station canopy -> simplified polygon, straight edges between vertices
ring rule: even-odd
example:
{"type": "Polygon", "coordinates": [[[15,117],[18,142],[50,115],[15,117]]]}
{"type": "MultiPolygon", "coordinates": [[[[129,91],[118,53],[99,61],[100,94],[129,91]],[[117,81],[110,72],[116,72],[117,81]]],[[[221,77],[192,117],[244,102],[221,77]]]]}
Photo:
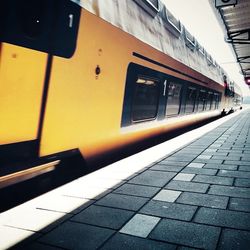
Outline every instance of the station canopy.
{"type": "Polygon", "coordinates": [[[246,83],[250,86],[250,0],[210,0],[210,3],[214,9],[219,20],[225,32],[226,37],[225,41],[231,44],[236,56],[237,61],[239,64],[246,83]]]}

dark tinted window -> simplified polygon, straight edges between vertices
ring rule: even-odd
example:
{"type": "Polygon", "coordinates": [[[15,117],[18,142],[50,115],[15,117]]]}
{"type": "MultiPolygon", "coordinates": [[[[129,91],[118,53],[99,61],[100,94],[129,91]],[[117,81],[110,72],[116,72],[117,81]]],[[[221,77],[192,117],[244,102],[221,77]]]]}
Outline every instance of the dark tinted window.
{"type": "Polygon", "coordinates": [[[177,83],[171,82],[170,82],[168,86],[168,94],[167,101],[166,114],[167,116],[171,116],[179,114],[180,107],[180,103],[181,91],[182,85],[177,83]]]}
{"type": "Polygon", "coordinates": [[[220,108],[219,107],[220,102],[221,98],[221,97],[222,96],[217,93],[214,94],[214,98],[213,107],[211,108],[216,109],[220,108]]]}
{"type": "Polygon", "coordinates": [[[196,97],[197,95],[197,90],[195,88],[191,87],[190,86],[187,90],[186,100],[186,104],[185,111],[186,113],[190,113],[194,112],[195,108],[196,97]]]}
{"type": "Polygon", "coordinates": [[[41,34],[42,32],[42,28],[44,25],[44,23],[46,15],[45,11],[47,6],[46,1],[42,0],[38,1],[30,0],[26,0],[24,5],[23,1],[19,1],[17,4],[18,19],[20,20],[21,28],[24,34],[25,35],[31,38],[35,38],[41,34]]]}
{"type": "Polygon", "coordinates": [[[28,48],[68,58],[72,56],[75,50],[81,7],[68,0],[27,0],[23,1],[19,0],[0,0],[0,41],[28,48]]]}
{"type": "Polygon", "coordinates": [[[211,110],[213,106],[214,98],[214,94],[212,92],[208,92],[207,101],[206,111],[207,110],[211,110]]]}
{"type": "Polygon", "coordinates": [[[135,82],[134,95],[132,107],[132,121],[150,120],[155,118],[157,114],[158,107],[159,91],[159,81],[156,79],[149,78],[142,76],[138,76],[135,82]]]}
{"type": "Polygon", "coordinates": [[[199,93],[198,101],[199,99],[198,106],[198,111],[202,111],[206,109],[207,93],[205,90],[200,90],[199,93]]]}

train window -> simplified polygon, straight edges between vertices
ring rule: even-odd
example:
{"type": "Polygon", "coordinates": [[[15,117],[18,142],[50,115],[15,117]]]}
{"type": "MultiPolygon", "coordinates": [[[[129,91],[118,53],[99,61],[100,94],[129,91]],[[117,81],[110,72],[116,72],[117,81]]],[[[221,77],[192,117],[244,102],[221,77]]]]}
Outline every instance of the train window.
{"type": "Polygon", "coordinates": [[[196,40],[194,36],[192,35],[191,34],[187,29],[184,29],[185,35],[185,43],[187,47],[188,47],[193,51],[194,51],[196,44],[196,40]]]}
{"type": "Polygon", "coordinates": [[[199,91],[198,104],[198,111],[204,111],[206,108],[207,96],[207,92],[205,90],[201,90],[199,91]]]}
{"type": "Polygon", "coordinates": [[[75,50],[81,7],[71,1],[65,0],[28,0],[24,1],[16,0],[0,0],[0,18],[1,24],[0,37],[0,41],[40,51],[68,58],[72,56],[75,50]]]}
{"type": "Polygon", "coordinates": [[[212,108],[213,103],[214,99],[214,94],[212,92],[208,92],[207,103],[206,110],[211,110],[212,108]]]}
{"type": "Polygon", "coordinates": [[[177,37],[179,37],[182,32],[182,25],[180,21],[174,17],[170,11],[164,6],[164,7],[161,13],[162,14],[163,22],[164,20],[164,25],[171,33],[177,37]]]}
{"type": "Polygon", "coordinates": [[[157,9],[159,9],[159,1],[157,0],[147,0],[147,2],[148,2],[157,9]]]}
{"type": "Polygon", "coordinates": [[[156,118],[158,108],[159,90],[159,80],[142,76],[138,76],[135,82],[134,95],[134,97],[132,103],[132,121],[135,122],[145,120],[152,120],[156,118]]]}
{"type": "Polygon", "coordinates": [[[195,103],[197,94],[197,90],[196,89],[192,87],[188,87],[187,91],[186,100],[185,112],[187,113],[191,113],[194,112],[195,107],[195,103]]]}
{"type": "Polygon", "coordinates": [[[171,116],[178,115],[179,114],[180,106],[180,101],[182,85],[181,84],[173,83],[175,82],[170,82],[168,86],[168,94],[167,101],[166,114],[167,116],[171,116]]]}
{"type": "Polygon", "coordinates": [[[221,98],[221,97],[222,96],[217,93],[215,93],[214,96],[214,104],[213,109],[218,109],[219,107],[220,102],[221,98]]]}
{"type": "Polygon", "coordinates": [[[154,17],[159,11],[159,0],[133,0],[139,5],[147,12],[152,16],[154,17]]]}
{"type": "Polygon", "coordinates": [[[24,35],[25,35],[31,38],[35,38],[41,34],[43,25],[44,25],[44,21],[46,8],[46,1],[39,1],[27,0],[25,1],[29,4],[25,5],[24,5],[22,1],[19,1],[17,4],[18,13],[22,31],[23,31],[24,35]]]}

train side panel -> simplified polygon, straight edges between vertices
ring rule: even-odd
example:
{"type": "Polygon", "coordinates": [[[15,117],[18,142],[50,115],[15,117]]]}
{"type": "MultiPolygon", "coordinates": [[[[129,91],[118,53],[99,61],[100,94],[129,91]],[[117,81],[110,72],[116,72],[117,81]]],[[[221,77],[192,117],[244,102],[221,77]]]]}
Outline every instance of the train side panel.
{"type": "Polygon", "coordinates": [[[195,115],[182,118],[178,121],[174,119],[160,123],[156,122],[150,123],[149,127],[147,123],[141,125],[140,129],[133,129],[129,132],[125,132],[121,130],[121,119],[123,108],[123,103],[127,70],[130,62],[142,64],[146,67],[166,73],[185,80],[191,80],[199,85],[217,89],[221,92],[223,88],[214,82],[164,54],[143,43],[85,10],[82,11],[77,43],[77,48],[72,58],[68,59],[54,57],[51,71],[50,84],[42,135],[40,151],[41,156],[53,154],[75,148],[79,148],[85,158],[89,159],[136,141],[160,134],[177,127],[181,127],[209,116],[218,115],[219,111],[211,112],[211,114],[195,115]],[[150,56],[154,60],[186,73],[185,75],[161,66],[139,57],[134,56],[133,52],[150,56]]]}
{"type": "Polygon", "coordinates": [[[121,116],[121,111],[124,87],[126,76],[127,65],[131,55],[121,45],[129,42],[116,35],[106,22],[96,22],[95,16],[83,11],[81,18],[76,51],[73,57],[69,59],[65,59],[58,57],[54,57],[51,72],[49,92],[42,134],[41,146],[40,151],[41,155],[45,155],[80,147],[87,145],[84,154],[94,153],[98,144],[118,135],[121,116]]]}
{"type": "Polygon", "coordinates": [[[33,140],[37,139],[37,135],[40,115],[40,111],[43,87],[44,80],[47,61],[47,55],[43,53],[36,51],[13,45],[3,43],[1,44],[0,65],[0,120],[1,118],[0,127],[0,144],[8,144],[33,140]]]}

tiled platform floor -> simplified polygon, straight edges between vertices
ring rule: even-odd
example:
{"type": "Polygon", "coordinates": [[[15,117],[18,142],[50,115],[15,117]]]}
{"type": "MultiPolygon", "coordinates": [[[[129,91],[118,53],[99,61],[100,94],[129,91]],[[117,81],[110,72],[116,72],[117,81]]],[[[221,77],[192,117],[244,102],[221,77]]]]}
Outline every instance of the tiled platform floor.
{"type": "MultiPolygon", "coordinates": [[[[61,249],[165,249],[250,249],[250,110],[245,110],[224,118],[220,125],[215,125],[214,129],[184,146],[185,139],[181,139],[182,147],[177,148],[174,152],[169,151],[160,161],[143,166],[141,162],[145,162],[145,158],[138,153],[137,163],[127,164],[122,169],[120,164],[110,166],[112,177],[105,168],[89,176],[84,177],[18,207],[4,213],[0,217],[0,249],[10,246],[13,239],[17,240],[27,239],[19,244],[15,248],[52,250],[61,249]]],[[[165,148],[172,144],[165,142],[165,148]]]]}

